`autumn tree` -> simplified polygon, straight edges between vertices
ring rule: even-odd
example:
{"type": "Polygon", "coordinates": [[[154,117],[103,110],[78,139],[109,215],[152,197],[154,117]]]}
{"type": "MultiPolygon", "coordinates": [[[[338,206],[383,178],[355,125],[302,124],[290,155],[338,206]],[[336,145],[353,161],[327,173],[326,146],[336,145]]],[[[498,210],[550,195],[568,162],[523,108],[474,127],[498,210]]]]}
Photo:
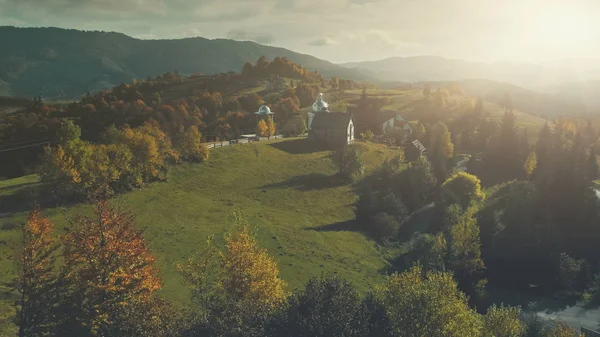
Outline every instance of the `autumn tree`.
{"type": "Polygon", "coordinates": [[[93,216],[80,215],[71,220],[72,227],[65,237],[64,250],[64,262],[69,291],[68,300],[63,311],[71,314],[64,329],[68,331],[80,331],[82,335],[90,333],[94,335],[106,336],[115,325],[128,323],[119,321],[119,313],[130,303],[150,300],[153,294],[162,287],[155,264],[155,257],[151,254],[141,233],[134,228],[134,216],[130,213],[119,210],[106,202],[98,202],[93,216]]]}
{"type": "Polygon", "coordinates": [[[525,173],[526,177],[530,178],[535,170],[537,166],[537,156],[535,152],[531,152],[527,157],[525,161],[524,168],[525,173]]]}
{"type": "Polygon", "coordinates": [[[235,216],[238,227],[237,231],[226,237],[225,250],[222,257],[222,267],[224,271],[224,277],[222,281],[222,286],[229,299],[250,310],[271,310],[285,298],[284,283],[279,277],[279,271],[276,263],[264,248],[260,248],[255,237],[250,231],[248,224],[241,217],[235,216]]]}
{"type": "Polygon", "coordinates": [[[256,130],[256,135],[260,137],[267,137],[269,133],[269,128],[267,124],[264,119],[262,119],[257,123],[256,130]]]}
{"type": "Polygon", "coordinates": [[[269,118],[267,122],[267,136],[270,137],[274,136],[276,132],[276,125],[272,118],[269,118]]]}
{"type": "Polygon", "coordinates": [[[191,126],[183,132],[178,140],[177,147],[182,158],[187,160],[199,162],[208,159],[209,154],[209,150],[202,142],[202,136],[197,127],[195,126],[191,126]]]}
{"type": "Polygon", "coordinates": [[[483,325],[482,319],[477,312],[469,307],[467,297],[458,289],[451,273],[437,272],[431,272],[425,273],[420,266],[415,266],[408,271],[390,276],[380,288],[377,294],[385,306],[396,336],[417,337],[442,336],[449,337],[477,337],[481,336],[483,325]]]}
{"type": "Polygon", "coordinates": [[[55,255],[58,245],[54,237],[54,225],[46,218],[41,215],[39,209],[35,208],[29,215],[23,228],[22,241],[22,248],[18,265],[18,276],[13,283],[13,287],[20,295],[17,302],[17,313],[15,321],[19,328],[18,337],[35,336],[45,336],[49,334],[55,319],[53,312],[58,298],[55,289],[58,276],[54,269],[55,265],[55,255]]]}
{"type": "Polygon", "coordinates": [[[285,284],[280,278],[277,264],[264,248],[260,247],[255,236],[244,219],[237,212],[234,216],[237,230],[225,236],[225,248],[222,253],[209,240],[206,249],[190,258],[187,263],[179,265],[179,269],[185,279],[192,287],[192,293],[198,316],[192,331],[197,334],[207,334],[235,336],[264,336],[264,327],[271,314],[286,299],[285,284]]]}

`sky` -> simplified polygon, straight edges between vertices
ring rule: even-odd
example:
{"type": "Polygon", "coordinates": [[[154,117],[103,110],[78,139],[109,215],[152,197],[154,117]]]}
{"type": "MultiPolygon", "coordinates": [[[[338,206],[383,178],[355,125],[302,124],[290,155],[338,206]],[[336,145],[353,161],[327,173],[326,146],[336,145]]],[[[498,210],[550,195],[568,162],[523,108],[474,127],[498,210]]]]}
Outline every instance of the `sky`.
{"type": "Polygon", "coordinates": [[[595,0],[340,0],[0,0],[0,25],[31,27],[48,26],[86,30],[117,31],[140,39],[168,39],[200,36],[207,38],[229,38],[239,40],[250,40],[263,44],[283,47],[338,63],[381,59],[396,56],[432,55],[476,61],[514,61],[543,64],[576,58],[600,59],[600,1],[595,0]]]}

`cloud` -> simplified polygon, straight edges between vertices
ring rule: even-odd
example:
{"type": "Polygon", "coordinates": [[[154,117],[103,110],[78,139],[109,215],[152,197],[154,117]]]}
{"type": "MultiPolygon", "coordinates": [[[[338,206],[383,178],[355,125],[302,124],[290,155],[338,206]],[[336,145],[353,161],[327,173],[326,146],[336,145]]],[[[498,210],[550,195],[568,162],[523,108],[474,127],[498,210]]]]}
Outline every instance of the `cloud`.
{"type": "Polygon", "coordinates": [[[163,0],[8,0],[7,2],[14,5],[18,8],[23,9],[30,9],[34,8],[40,11],[46,11],[50,13],[57,14],[76,11],[85,11],[89,12],[94,11],[98,14],[125,12],[136,13],[146,13],[165,14],[166,5],[163,0]]]}
{"type": "Polygon", "coordinates": [[[311,41],[308,43],[309,45],[318,47],[325,46],[329,46],[338,44],[339,43],[335,40],[327,37],[323,38],[321,38],[311,41]]]}
{"type": "Polygon", "coordinates": [[[182,34],[187,37],[197,37],[202,36],[202,31],[196,28],[189,28],[182,34]]]}
{"type": "Polygon", "coordinates": [[[269,34],[249,34],[247,31],[239,29],[231,29],[227,34],[227,38],[235,40],[249,41],[253,41],[262,44],[268,44],[274,42],[274,37],[269,34]]]}

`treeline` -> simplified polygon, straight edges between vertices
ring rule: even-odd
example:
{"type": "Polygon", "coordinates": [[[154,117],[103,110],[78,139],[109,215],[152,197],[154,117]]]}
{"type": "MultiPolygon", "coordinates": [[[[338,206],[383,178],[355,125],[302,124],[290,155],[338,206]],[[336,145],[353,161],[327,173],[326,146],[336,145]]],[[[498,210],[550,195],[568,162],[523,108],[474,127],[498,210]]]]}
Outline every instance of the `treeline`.
{"type": "Polygon", "coordinates": [[[325,81],[325,79],[318,71],[310,71],[284,57],[276,57],[270,62],[265,56],[261,56],[254,65],[248,62],[243,65],[242,76],[249,77],[254,77],[265,78],[271,75],[276,75],[284,77],[297,79],[311,83],[321,83],[325,81]]]}
{"type": "MultiPolygon", "coordinates": [[[[204,141],[224,140],[238,138],[240,134],[252,132],[257,124],[254,114],[262,104],[267,103],[276,114],[275,118],[282,131],[290,135],[303,133],[302,124],[305,118],[299,113],[300,109],[312,105],[325,82],[320,74],[309,72],[283,58],[268,62],[269,75],[288,76],[287,69],[296,69],[299,73],[291,77],[299,80],[284,86],[283,91],[236,94],[239,90],[260,85],[259,79],[233,73],[186,78],[175,72],[169,72],[157,77],[133,81],[96,94],[87,94],[78,102],[66,105],[48,105],[36,99],[24,111],[14,114],[0,116],[0,144],[9,151],[0,151],[0,161],[4,162],[0,170],[0,177],[11,178],[34,172],[43,152],[42,146],[20,147],[38,139],[57,145],[56,131],[63,119],[70,119],[82,129],[82,140],[94,143],[100,142],[102,133],[111,126],[135,129],[147,123],[156,123],[173,142],[181,131],[194,127],[202,134],[204,141]]],[[[337,78],[335,83],[346,83],[337,78]]]]}
{"type": "Polygon", "coordinates": [[[128,191],[153,181],[166,180],[169,166],[183,160],[199,162],[208,159],[208,149],[201,141],[201,134],[194,125],[180,131],[176,136],[173,144],[167,134],[161,130],[157,123],[148,123],[134,129],[126,126],[120,130],[113,125],[100,135],[100,143],[92,143],[81,140],[81,129],[69,120],[63,122],[57,131],[57,147],[46,147],[40,171],[41,179],[61,201],[75,198],[79,200],[95,200],[108,198],[117,192],[128,191]]]}
{"type": "Polygon", "coordinates": [[[265,249],[260,247],[249,225],[237,213],[235,217],[236,229],[225,237],[224,247],[219,247],[210,240],[186,261],[179,264],[178,269],[189,286],[191,298],[187,306],[168,301],[158,294],[162,286],[154,257],[140,232],[135,229],[135,216],[104,202],[98,202],[93,216],[79,215],[72,218],[69,231],[63,235],[57,235],[53,224],[36,209],[31,212],[23,229],[23,244],[19,260],[19,273],[12,286],[19,294],[16,321],[19,336],[170,336],[393,336],[434,336],[479,337],[498,336],[525,337],[576,336],[575,332],[561,325],[553,329],[546,329],[534,318],[522,322],[520,308],[491,306],[484,315],[469,307],[467,296],[460,291],[452,275],[447,272],[428,270],[419,264],[404,272],[391,275],[381,284],[364,296],[360,295],[350,282],[336,276],[326,276],[310,279],[305,288],[289,293],[280,277],[277,264],[265,249]]]}

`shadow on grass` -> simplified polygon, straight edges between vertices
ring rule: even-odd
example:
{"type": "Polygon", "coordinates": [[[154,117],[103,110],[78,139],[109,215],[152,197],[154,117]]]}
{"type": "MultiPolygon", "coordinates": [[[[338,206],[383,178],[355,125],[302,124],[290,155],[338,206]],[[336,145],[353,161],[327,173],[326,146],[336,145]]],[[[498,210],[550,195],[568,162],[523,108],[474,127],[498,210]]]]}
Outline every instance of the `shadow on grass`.
{"type": "Polygon", "coordinates": [[[301,191],[317,190],[333,188],[345,185],[347,181],[337,175],[332,176],[321,174],[307,174],[309,175],[297,176],[289,179],[285,181],[260,187],[264,189],[279,188],[294,188],[301,191]]]}
{"type": "Polygon", "coordinates": [[[344,231],[360,231],[358,228],[358,224],[353,220],[349,220],[347,221],[334,223],[317,227],[306,228],[306,230],[316,231],[321,232],[344,231]]]}
{"type": "Polygon", "coordinates": [[[320,142],[313,141],[306,138],[302,139],[298,139],[270,144],[268,145],[271,146],[282,151],[286,152],[290,154],[306,154],[330,150],[330,148],[320,142]]]}
{"type": "Polygon", "coordinates": [[[56,206],[55,198],[45,189],[39,184],[26,184],[27,186],[16,190],[10,194],[0,196],[0,218],[9,214],[27,211],[31,210],[35,205],[39,205],[41,208],[45,208],[53,206],[56,206]]]}

